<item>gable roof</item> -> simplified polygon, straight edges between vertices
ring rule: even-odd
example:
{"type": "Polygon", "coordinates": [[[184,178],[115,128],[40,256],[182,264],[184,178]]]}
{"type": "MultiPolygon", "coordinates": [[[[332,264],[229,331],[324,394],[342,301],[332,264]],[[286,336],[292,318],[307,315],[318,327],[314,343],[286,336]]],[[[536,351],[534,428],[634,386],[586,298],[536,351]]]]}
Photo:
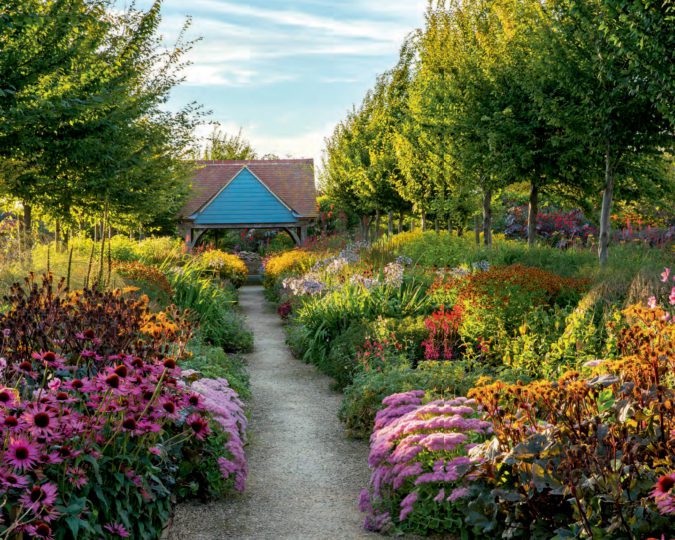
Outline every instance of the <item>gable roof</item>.
{"type": "Polygon", "coordinates": [[[314,167],[312,159],[285,159],[281,160],[200,160],[195,162],[197,168],[193,177],[191,195],[179,214],[184,217],[189,217],[205,207],[230,181],[246,167],[274,194],[287,206],[301,217],[313,217],[317,215],[316,202],[316,192],[314,182],[314,167]]]}

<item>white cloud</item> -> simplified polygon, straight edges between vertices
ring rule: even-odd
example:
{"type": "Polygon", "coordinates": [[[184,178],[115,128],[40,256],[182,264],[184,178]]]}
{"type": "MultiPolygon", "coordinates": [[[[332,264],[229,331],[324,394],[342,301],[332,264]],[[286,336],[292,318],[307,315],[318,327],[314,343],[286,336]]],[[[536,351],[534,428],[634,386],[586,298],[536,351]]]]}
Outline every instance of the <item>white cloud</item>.
{"type": "Polygon", "coordinates": [[[256,19],[283,26],[300,27],[306,30],[318,30],[329,34],[347,37],[356,37],[392,41],[399,41],[410,29],[407,25],[386,21],[370,19],[340,20],[334,18],[314,15],[294,10],[276,10],[242,5],[220,0],[191,0],[191,6],[195,8],[206,9],[212,12],[256,19]]]}

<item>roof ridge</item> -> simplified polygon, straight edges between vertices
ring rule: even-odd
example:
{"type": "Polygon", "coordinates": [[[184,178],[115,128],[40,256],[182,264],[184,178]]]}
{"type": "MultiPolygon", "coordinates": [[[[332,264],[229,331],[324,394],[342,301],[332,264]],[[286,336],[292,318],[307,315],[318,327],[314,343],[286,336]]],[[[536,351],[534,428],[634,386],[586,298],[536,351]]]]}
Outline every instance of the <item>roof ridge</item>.
{"type": "Polygon", "coordinates": [[[292,158],[294,159],[255,160],[194,160],[194,163],[206,165],[246,165],[283,164],[306,163],[313,163],[313,158],[292,158]]]}

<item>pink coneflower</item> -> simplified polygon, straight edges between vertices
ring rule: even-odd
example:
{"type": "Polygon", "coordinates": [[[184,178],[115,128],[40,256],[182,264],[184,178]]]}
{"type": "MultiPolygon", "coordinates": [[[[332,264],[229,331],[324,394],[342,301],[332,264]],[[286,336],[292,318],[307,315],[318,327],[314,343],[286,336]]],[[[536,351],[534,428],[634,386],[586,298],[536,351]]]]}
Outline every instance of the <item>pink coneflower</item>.
{"type": "Polygon", "coordinates": [[[0,484],[7,489],[21,489],[26,487],[29,483],[28,478],[13,473],[8,471],[0,472],[0,484]]]}
{"type": "Polygon", "coordinates": [[[675,488],[675,473],[669,474],[659,478],[651,494],[654,499],[661,514],[675,514],[675,491],[672,489],[675,488]]]}
{"type": "Polygon", "coordinates": [[[87,475],[83,469],[78,467],[74,467],[69,469],[68,474],[69,479],[72,485],[74,485],[77,489],[87,485],[88,481],[87,475]]]}
{"type": "Polygon", "coordinates": [[[191,406],[200,408],[202,406],[203,400],[202,396],[200,394],[194,393],[190,394],[187,398],[187,403],[191,406]]]}
{"type": "Polygon", "coordinates": [[[26,420],[33,431],[40,437],[47,437],[51,435],[56,427],[58,422],[54,413],[54,412],[45,407],[38,406],[31,412],[26,415],[26,420]]]}
{"type": "Polygon", "coordinates": [[[63,358],[59,357],[56,353],[49,351],[48,352],[36,353],[31,354],[33,358],[41,362],[44,366],[53,368],[54,369],[59,369],[65,366],[65,362],[63,358]]]}
{"type": "Polygon", "coordinates": [[[10,408],[15,406],[18,402],[18,395],[16,390],[11,388],[3,387],[0,390],[0,407],[10,408]]]}
{"type": "Polygon", "coordinates": [[[5,461],[15,468],[20,470],[31,469],[36,463],[40,454],[38,449],[34,444],[23,438],[19,438],[15,439],[11,439],[5,454],[5,461]]]}
{"type": "Polygon", "coordinates": [[[43,521],[39,521],[26,527],[26,531],[32,538],[44,540],[53,540],[52,530],[49,524],[43,521]]]}
{"type": "Polygon", "coordinates": [[[210,430],[207,420],[196,414],[192,414],[186,418],[186,424],[192,429],[195,435],[199,440],[203,440],[208,434],[210,430]]]}
{"type": "Polygon", "coordinates": [[[26,423],[23,417],[19,417],[9,414],[4,416],[0,415],[0,429],[6,430],[10,432],[18,432],[22,430],[26,427],[26,423]]]}
{"type": "Polygon", "coordinates": [[[117,536],[124,538],[128,538],[129,534],[125,527],[119,523],[110,523],[106,525],[105,524],[104,529],[110,533],[117,536]]]}
{"type": "Polygon", "coordinates": [[[40,485],[34,485],[31,490],[25,493],[20,497],[20,501],[23,505],[25,507],[32,510],[35,514],[39,514],[42,509],[50,509],[56,501],[58,490],[57,486],[50,482],[40,485]]]}
{"type": "Polygon", "coordinates": [[[175,403],[172,399],[168,398],[164,398],[160,403],[161,409],[166,416],[170,418],[177,418],[178,416],[179,410],[175,403]]]}

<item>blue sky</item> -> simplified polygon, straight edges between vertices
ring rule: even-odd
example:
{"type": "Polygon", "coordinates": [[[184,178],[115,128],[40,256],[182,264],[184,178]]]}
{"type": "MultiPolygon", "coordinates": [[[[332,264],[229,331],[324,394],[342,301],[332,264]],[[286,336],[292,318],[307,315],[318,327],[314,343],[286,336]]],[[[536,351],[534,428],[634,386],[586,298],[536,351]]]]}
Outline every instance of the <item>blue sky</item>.
{"type": "MultiPolygon", "coordinates": [[[[319,159],[324,139],[352,105],[359,102],[378,74],[392,66],[396,61],[400,44],[408,33],[422,24],[426,0],[239,0],[165,0],[161,30],[168,43],[173,41],[188,14],[194,19],[188,37],[202,37],[188,57],[193,64],[186,69],[186,82],[174,91],[171,106],[195,100],[212,111],[212,119],[221,123],[226,131],[236,131],[242,126],[245,135],[259,152],[319,159]]],[[[148,0],[142,0],[139,5],[147,5],[148,0]]]]}

